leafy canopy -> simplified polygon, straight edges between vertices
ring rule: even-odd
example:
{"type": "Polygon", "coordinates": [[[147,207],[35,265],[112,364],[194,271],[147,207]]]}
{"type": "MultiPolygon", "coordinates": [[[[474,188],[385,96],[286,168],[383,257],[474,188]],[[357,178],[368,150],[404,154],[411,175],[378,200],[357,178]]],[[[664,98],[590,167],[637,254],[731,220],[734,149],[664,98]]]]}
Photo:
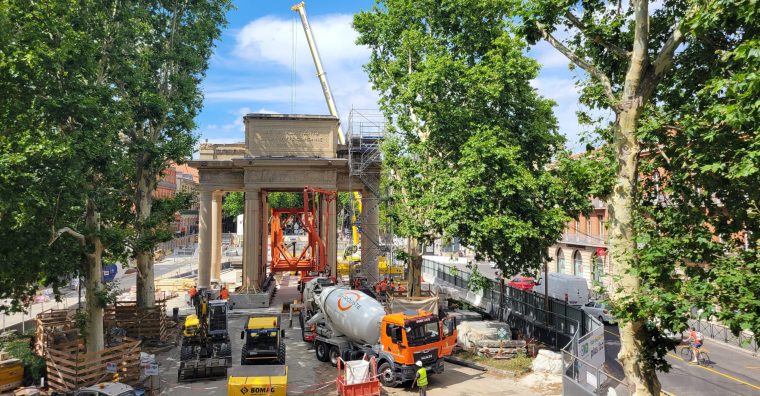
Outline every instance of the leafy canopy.
{"type": "Polygon", "coordinates": [[[393,205],[387,216],[396,223],[394,230],[400,235],[413,237],[424,243],[442,235],[459,237],[463,244],[473,247],[483,258],[495,261],[508,274],[538,268],[547,258],[547,249],[558,239],[568,220],[589,206],[588,190],[576,194],[577,187],[588,188],[598,167],[596,161],[584,162],[585,167],[575,167],[574,163],[562,160],[560,166],[549,168],[553,160],[566,156],[563,150],[564,139],[557,131],[557,123],[552,111],[553,102],[539,96],[529,82],[537,76],[538,64],[523,54],[525,42],[514,34],[509,11],[519,3],[505,0],[479,1],[474,0],[442,1],[391,0],[377,2],[373,10],[355,15],[354,26],[361,33],[357,43],[369,46],[372,52],[366,68],[373,86],[380,94],[381,107],[394,131],[384,144],[384,167],[393,205]]]}

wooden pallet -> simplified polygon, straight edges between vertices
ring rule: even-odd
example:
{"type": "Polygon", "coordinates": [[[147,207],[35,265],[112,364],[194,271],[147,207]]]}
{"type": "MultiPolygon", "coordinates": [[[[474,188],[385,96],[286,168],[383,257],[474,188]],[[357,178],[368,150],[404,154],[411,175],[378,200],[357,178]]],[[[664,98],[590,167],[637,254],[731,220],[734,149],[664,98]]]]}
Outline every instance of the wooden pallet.
{"type": "Polygon", "coordinates": [[[42,312],[36,316],[36,323],[34,353],[44,357],[46,348],[56,345],[69,347],[72,345],[76,346],[78,343],[78,331],[73,311],[65,310],[55,310],[51,309],[42,312]]]}
{"type": "Polygon", "coordinates": [[[92,353],[85,353],[84,348],[80,347],[73,349],[60,350],[55,347],[46,348],[45,356],[47,371],[47,383],[52,390],[60,392],[68,392],[105,381],[111,381],[115,375],[106,372],[106,363],[116,363],[120,383],[136,384],[140,379],[140,347],[141,341],[133,339],[125,338],[123,344],[92,353]]]}
{"type": "Polygon", "coordinates": [[[158,300],[154,308],[139,309],[135,301],[119,301],[112,307],[106,308],[104,315],[104,324],[105,328],[119,327],[125,329],[127,337],[142,339],[155,339],[164,341],[168,338],[170,331],[166,314],[166,300],[158,300]]]}

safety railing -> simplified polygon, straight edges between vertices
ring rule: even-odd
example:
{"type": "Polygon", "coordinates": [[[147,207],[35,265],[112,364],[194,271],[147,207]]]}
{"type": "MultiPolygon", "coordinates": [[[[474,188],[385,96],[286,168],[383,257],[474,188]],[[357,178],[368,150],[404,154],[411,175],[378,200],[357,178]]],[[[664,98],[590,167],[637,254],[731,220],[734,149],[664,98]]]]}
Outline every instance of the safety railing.
{"type": "MultiPolygon", "coordinates": [[[[732,331],[727,327],[721,324],[698,319],[689,319],[688,322],[689,327],[693,327],[707,337],[714,340],[723,342],[727,344],[735,346],[756,354],[760,351],[757,338],[754,334],[747,332],[741,332],[735,336],[732,331]]],[[[688,331],[683,332],[687,333],[688,331]]]]}
{"type": "MultiPolygon", "coordinates": [[[[479,307],[485,309],[492,317],[505,322],[522,332],[524,338],[535,339],[547,345],[561,348],[563,367],[563,395],[576,396],[607,395],[611,388],[618,395],[630,395],[631,391],[627,382],[608,373],[603,364],[594,364],[578,356],[578,344],[585,348],[589,337],[602,337],[601,344],[603,349],[603,324],[580,309],[557,299],[549,298],[548,303],[544,295],[510,287],[497,280],[491,280],[481,292],[482,296],[479,307]]],[[[464,291],[469,290],[470,273],[453,266],[423,258],[422,273],[435,277],[439,281],[464,291]]]]}

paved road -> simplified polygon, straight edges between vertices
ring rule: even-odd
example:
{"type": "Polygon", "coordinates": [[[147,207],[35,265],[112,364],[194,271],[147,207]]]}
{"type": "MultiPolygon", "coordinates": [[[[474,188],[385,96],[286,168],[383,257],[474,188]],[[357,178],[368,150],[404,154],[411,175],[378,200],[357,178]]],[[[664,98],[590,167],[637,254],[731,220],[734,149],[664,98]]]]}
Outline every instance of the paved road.
{"type": "MultiPolygon", "coordinates": [[[[64,289],[60,302],[52,301],[36,303],[31,305],[27,314],[18,313],[9,315],[0,315],[0,331],[6,328],[17,328],[21,330],[20,325],[23,320],[29,326],[29,321],[33,319],[37,314],[51,308],[58,309],[75,306],[78,301],[78,292],[75,290],[64,289]]],[[[155,275],[157,278],[165,274],[186,272],[191,270],[197,266],[197,258],[191,257],[181,257],[179,258],[169,257],[155,264],[155,275]]],[[[124,269],[120,268],[115,281],[117,281],[121,290],[129,290],[136,285],[136,273],[124,275],[124,269]]],[[[23,330],[29,330],[26,326],[23,330]]],[[[84,290],[83,292],[83,302],[84,300],[84,290]]]]}
{"type": "MultiPolygon", "coordinates": [[[[705,347],[710,357],[711,363],[708,367],[691,364],[683,360],[680,356],[673,352],[669,353],[666,358],[672,367],[668,373],[662,372],[658,374],[663,391],[675,396],[688,395],[755,395],[760,395],[760,359],[742,351],[723,345],[719,342],[706,339],[705,347]]],[[[614,325],[606,325],[605,330],[605,349],[607,365],[611,375],[619,378],[623,377],[622,368],[617,359],[620,346],[618,327],[614,325]]]]}

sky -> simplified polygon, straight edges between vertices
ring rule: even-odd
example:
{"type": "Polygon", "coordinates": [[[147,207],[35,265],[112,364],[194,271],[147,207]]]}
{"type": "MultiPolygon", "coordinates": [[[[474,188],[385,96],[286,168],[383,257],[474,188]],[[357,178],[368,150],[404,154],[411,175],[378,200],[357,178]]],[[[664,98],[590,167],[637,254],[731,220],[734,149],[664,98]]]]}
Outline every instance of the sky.
{"type": "MultiPolygon", "coordinates": [[[[243,115],[255,112],[268,113],[329,114],[298,14],[290,9],[296,0],[274,0],[268,1],[236,0],[236,8],[228,13],[228,24],[218,42],[205,79],[202,85],[205,98],[203,110],[196,119],[201,142],[218,143],[244,142],[243,115]]],[[[306,2],[306,11],[339,112],[344,125],[351,109],[377,109],[378,94],[374,92],[362,67],[369,59],[369,49],[355,44],[358,35],[351,26],[353,15],[358,11],[371,9],[374,0],[313,0],[306,2]]],[[[568,70],[566,58],[543,41],[527,52],[542,65],[539,77],[530,82],[540,94],[557,102],[554,110],[559,122],[559,131],[568,138],[567,147],[575,152],[583,150],[578,140],[582,129],[577,122],[576,115],[579,93],[573,82],[573,72],[568,70]]]]}

